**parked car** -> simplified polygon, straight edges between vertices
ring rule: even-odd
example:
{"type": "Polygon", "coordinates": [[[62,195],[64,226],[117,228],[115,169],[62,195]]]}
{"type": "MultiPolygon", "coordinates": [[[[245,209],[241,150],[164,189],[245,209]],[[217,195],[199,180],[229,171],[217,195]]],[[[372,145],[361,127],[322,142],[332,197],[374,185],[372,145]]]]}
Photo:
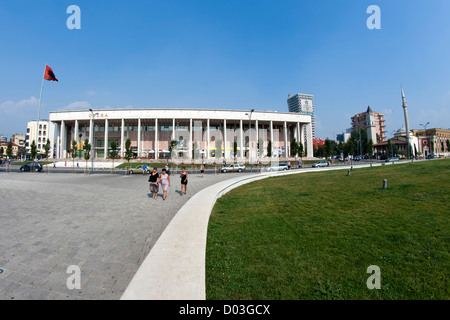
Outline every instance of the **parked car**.
{"type": "Polygon", "coordinates": [[[325,167],[329,166],[327,161],[320,161],[315,163],[311,166],[314,168],[325,167]]]}
{"type": "Polygon", "coordinates": [[[223,173],[230,172],[241,172],[246,170],[245,166],[241,164],[233,164],[229,165],[226,165],[221,168],[221,172],[223,173]]]}
{"type": "Polygon", "coordinates": [[[39,162],[30,162],[32,163],[28,163],[21,166],[20,169],[21,172],[28,171],[33,171],[38,172],[42,171],[43,167],[39,162]]]}
{"type": "Polygon", "coordinates": [[[427,157],[427,159],[437,159],[438,157],[438,155],[433,154],[429,154],[427,157]]]}
{"type": "Polygon", "coordinates": [[[143,167],[143,166],[140,165],[134,168],[130,168],[128,172],[130,173],[128,174],[133,174],[138,173],[142,174],[143,173],[148,173],[150,172],[149,167],[150,166],[146,166],[145,171],[143,167]]]}
{"type": "Polygon", "coordinates": [[[398,162],[399,160],[399,158],[397,157],[392,157],[390,158],[389,158],[385,161],[388,162],[398,162]]]}
{"type": "Polygon", "coordinates": [[[284,171],[289,169],[288,164],[289,163],[278,163],[266,168],[266,171],[284,171]]]}

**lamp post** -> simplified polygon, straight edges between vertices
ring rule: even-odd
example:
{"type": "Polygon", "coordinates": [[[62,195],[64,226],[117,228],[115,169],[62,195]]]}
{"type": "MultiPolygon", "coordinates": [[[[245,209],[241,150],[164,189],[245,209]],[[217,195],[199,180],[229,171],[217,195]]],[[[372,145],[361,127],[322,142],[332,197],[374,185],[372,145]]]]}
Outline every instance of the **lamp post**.
{"type": "Polygon", "coordinates": [[[251,122],[251,116],[254,111],[254,109],[251,109],[250,113],[248,113],[244,114],[249,116],[249,157],[251,169],[251,173],[252,171],[252,161],[251,144],[252,139],[251,122]]]}
{"type": "Polygon", "coordinates": [[[91,174],[93,174],[94,157],[95,153],[94,142],[94,125],[95,127],[94,119],[95,115],[98,115],[98,113],[95,113],[94,115],[93,109],[89,109],[89,110],[91,113],[92,125],[92,129],[90,133],[91,137],[91,153],[92,151],[91,160],[91,174]]]}

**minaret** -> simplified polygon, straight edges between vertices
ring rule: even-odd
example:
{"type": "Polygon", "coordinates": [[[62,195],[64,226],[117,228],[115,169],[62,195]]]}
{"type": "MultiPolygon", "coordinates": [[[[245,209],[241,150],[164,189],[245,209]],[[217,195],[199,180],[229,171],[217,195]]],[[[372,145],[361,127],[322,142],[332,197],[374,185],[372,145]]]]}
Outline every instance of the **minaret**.
{"type": "Polygon", "coordinates": [[[407,151],[408,157],[409,159],[410,151],[410,137],[409,122],[408,118],[407,105],[405,95],[402,87],[401,92],[402,90],[402,104],[404,111],[405,123],[406,131],[407,147],[407,151]]]}

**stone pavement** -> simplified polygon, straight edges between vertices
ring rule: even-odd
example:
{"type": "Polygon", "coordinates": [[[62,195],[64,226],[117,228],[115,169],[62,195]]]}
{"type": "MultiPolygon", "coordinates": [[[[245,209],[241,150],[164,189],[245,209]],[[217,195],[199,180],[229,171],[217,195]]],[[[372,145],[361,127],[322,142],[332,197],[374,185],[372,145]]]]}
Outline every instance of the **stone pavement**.
{"type": "Polygon", "coordinates": [[[188,195],[180,197],[180,179],[174,175],[167,199],[163,201],[161,197],[162,192],[157,200],[152,199],[148,187],[147,176],[141,175],[128,176],[103,174],[91,175],[58,173],[49,174],[43,173],[0,173],[0,267],[3,271],[0,275],[0,300],[21,299],[119,299],[152,247],[174,216],[187,200],[203,188],[216,183],[242,174],[208,174],[202,179],[200,174],[189,174],[188,195]],[[69,265],[77,265],[81,271],[81,289],[68,290],[66,282],[72,274],[66,272],[69,265]]]}

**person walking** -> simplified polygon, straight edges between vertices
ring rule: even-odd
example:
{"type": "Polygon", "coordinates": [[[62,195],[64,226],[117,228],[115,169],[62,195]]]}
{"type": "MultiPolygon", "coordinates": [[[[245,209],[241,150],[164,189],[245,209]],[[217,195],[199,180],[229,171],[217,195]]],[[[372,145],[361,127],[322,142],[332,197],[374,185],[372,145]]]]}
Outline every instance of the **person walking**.
{"type": "Polygon", "coordinates": [[[159,184],[158,186],[159,180],[159,175],[157,171],[157,168],[154,168],[152,172],[150,173],[148,181],[150,182],[150,192],[152,193],[153,197],[153,199],[157,199],[157,195],[159,190],[159,184]]]}
{"type": "Polygon", "coordinates": [[[184,194],[186,194],[187,188],[188,178],[188,174],[183,166],[182,171],[180,174],[181,182],[181,197],[183,194],[183,188],[184,190],[184,194]],[[184,185],[184,189],[183,187],[184,185]]]}
{"type": "Polygon", "coordinates": [[[202,179],[204,177],[205,167],[204,162],[201,167],[201,169],[202,179]]]}
{"type": "Polygon", "coordinates": [[[167,173],[167,170],[164,168],[160,177],[161,186],[163,190],[163,200],[165,200],[167,195],[167,190],[169,189],[170,185],[170,177],[167,173]]]}

